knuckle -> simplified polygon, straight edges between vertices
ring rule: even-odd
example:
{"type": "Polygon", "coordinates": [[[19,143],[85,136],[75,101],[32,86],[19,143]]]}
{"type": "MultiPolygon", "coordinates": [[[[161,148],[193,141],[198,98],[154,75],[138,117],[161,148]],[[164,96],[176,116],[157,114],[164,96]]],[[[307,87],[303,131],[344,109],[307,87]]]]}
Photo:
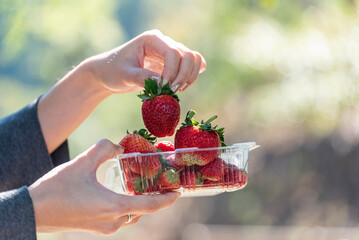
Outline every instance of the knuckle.
{"type": "Polygon", "coordinates": [[[196,61],[201,62],[202,62],[202,57],[200,53],[196,52],[194,52],[195,57],[196,61]]]}
{"type": "Polygon", "coordinates": [[[98,146],[103,147],[107,147],[112,145],[111,141],[105,138],[102,139],[97,142],[97,144],[98,146]]]}
{"type": "Polygon", "coordinates": [[[170,47],[168,50],[168,55],[169,55],[174,58],[176,58],[176,60],[180,60],[181,56],[181,54],[180,50],[174,47],[170,47]]]}
{"type": "Polygon", "coordinates": [[[186,52],[186,53],[183,58],[190,62],[191,64],[195,64],[194,63],[196,59],[196,57],[194,53],[192,52],[186,52]]]}
{"type": "Polygon", "coordinates": [[[153,30],[146,31],[145,34],[155,36],[159,36],[164,34],[158,29],[151,29],[153,30]]]}

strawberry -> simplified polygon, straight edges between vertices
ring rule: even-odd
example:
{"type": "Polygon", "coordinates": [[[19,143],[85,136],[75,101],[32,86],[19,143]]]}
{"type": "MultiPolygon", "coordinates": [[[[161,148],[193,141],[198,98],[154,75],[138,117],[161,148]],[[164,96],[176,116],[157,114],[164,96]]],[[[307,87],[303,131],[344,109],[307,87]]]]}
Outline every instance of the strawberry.
{"type": "MultiPolygon", "coordinates": [[[[151,137],[145,129],[140,129],[142,130],[132,132],[133,134],[128,133],[121,141],[119,144],[124,147],[124,153],[155,153],[156,149],[150,141],[154,141],[156,139],[151,137]]],[[[160,160],[158,156],[139,156],[137,157],[133,157],[122,160],[124,161],[128,160],[128,165],[131,171],[142,176],[152,177],[158,174],[162,167],[160,160]]]]}
{"type": "Polygon", "coordinates": [[[200,167],[199,170],[199,171],[204,178],[209,180],[210,181],[219,181],[223,179],[224,171],[224,164],[222,159],[220,158],[215,158],[215,159],[206,165],[200,167]]]}
{"type": "Polygon", "coordinates": [[[179,166],[176,162],[175,157],[175,155],[173,154],[171,155],[167,157],[166,156],[166,160],[165,162],[168,167],[176,169],[177,171],[183,168],[183,166],[179,166]]]}
{"type": "Polygon", "coordinates": [[[203,183],[203,179],[200,173],[197,171],[192,167],[188,167],[181,171],[180,176],[181,185],[182,187],[192,189],[202,185],[203,183]]]}
{"type": "Polygon", "coordinates": [[[207,187],[205,188],[209,187],[207,188],[219,187],[223,186],[223,182],[222,180],[218,181],[212,181],[208,179],[204,179],[203,186],[201,187],[207,187]]]}
{"type": "Polygon", "coordinates": [[[232,164],[226,164],[225,167],[224,173],[224,177],[223,179],[226,186],[232,187],[236,187],[245,185],[247,181],[247,177],[245,172],[241,170],[236,166],[232,164]]]}
{"type": "Polygon", "coordinates": [[[162,141],[158,143],[155,146],[155,148],[158,150],[159,149],[163,152],[175,151],[174,145],[169,141],[162,141]]]}
{"type": "Polygon", "coordinates": [[[179,121],[180,117],[180,110],[179,99],[177,95],[170,89],[169,83],[163,86],[162,85],[162,78],[159,85],[155,80],[148,78],[145,82],[145,89],[143,93],[137,96],[143,100],[142,109],[142,115],[144,123],[149,132],[158,137],[172,136],[174,133],[179,121]]]}
{"type": "Polygon", "coordinates": [[[136,174],[132,174],[132,175],[127,181],[127,192],[128,190],[129,194],[136,195],[141,195],[145,193],[152,193],[157,191],[157,189],[154,183],[149,179],[148,179],[136,174]]]}
{"type": "Polygon", "coordinates": [[[140,195],[144,193],[146,189],[145,185],[146,181],[142,181],[144,180],[141,176],[134,174],[127,180],[127,190],[130,194],[135,195],[140,195]]]}
{"type": "Polygon", "coordinates": [[[177,171],[176,170],[172,168],[167,168],[169,169],[165,169],[159,176],[157,180],[157,185],[160,190],[170,190],[177,189],[181,186],[180,185],[179,171],[181,171],[181,169],[177,171]]]}
{"type": "MultiPolygon", "coordinates": [[[[185,123],[183,123],[181,128],[176,132],[175,139],[175,149],[196,147],[199,148],[215,148],[225,146],[223,134],[224,128],[217,129],[218,126],[212,127],[211,122],[218,117],[214,116],[205,122],[203,121],[200,123],[194,119],[192,119],[196,112],[192,110],[187,112],[185,123]]],[[[200,151],[196,151],[184,153],[177,153],[176,160],[179,165],[190,166],[196,164],[202,166],[207,164],[217,157],[220,151],[216,149],[217,150],[200,151]]]]}
{"type": "Polygon", "coordinates": [[[121,140],[119,144],[123,147],[124,147],[124,153],[147,153],[156,152],[156,149],[153,144],[156,140],[156,137],[152,137],[145,129],[141,129],[138,131],[134,130],[132,134],[130,134],[127,130],[127,135],[121,140]]]}

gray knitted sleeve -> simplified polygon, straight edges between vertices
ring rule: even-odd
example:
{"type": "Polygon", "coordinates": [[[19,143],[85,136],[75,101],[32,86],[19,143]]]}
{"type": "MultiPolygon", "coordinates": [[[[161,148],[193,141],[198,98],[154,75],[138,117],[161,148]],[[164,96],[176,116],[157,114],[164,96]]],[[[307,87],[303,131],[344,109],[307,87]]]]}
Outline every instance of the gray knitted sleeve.
{"type": "Polygon", "coordinates": [[[36,240],[36,232],[34,212],[31,198],[26,187],[21,187],[21,188],[0,193],[0,239],[13,240],[36,240]]]}
{"type": "Polygon", "coordinates": [[[36,239],[36,231],[34,213],[32,202],[26,186],[30,185],[54,167],[69,160],[68,146],[66,141],[50,155],[47,150],[47,147],[41,129],[37,112],[38,99],[17,112],[4,118],[0,119],[0,219],[0,239],[36,239]]]}

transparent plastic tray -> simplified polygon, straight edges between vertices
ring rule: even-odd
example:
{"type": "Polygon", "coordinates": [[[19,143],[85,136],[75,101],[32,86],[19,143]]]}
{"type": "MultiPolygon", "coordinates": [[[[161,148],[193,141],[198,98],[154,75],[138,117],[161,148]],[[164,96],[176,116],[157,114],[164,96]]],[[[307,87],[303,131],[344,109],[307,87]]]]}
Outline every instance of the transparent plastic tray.
{"type": "Polygon", "coordinates": [[[181,197],[196,196],[207,196],[216,195],[220,193],[234,191],[244,188],[248,181],[247,175],[248,171],[248,160],[249,152],[254,149],[260,147],[254,142],[240,143],[225,147],[200,149],[196,148],[188,148],[178,149],[172,152],[142,153],[136,153],[124,154],[119,157],[112,159],[110,167],[106,169],[105,184],[106,187],[115,192],[128,195],[155,194],[167,191],[178,191],[182,193],[181,197]],[[223,170],[220,175],[214,181],[213,177],[207,177],[203,175],[203,166],[196,165],[188,166],[177,165],[184,158],[190,158],[196,156],[203,156],[209,159],[216,160],[223,164],[223,170]],[[176,182],[176,186],[164,187],[159,183],[159,177],[164,169],[170,169],[177,174],[180,183],[176,182]],[[156,173],[148,170],[154,165],[154,161],[157,168],[156,173]],[[193,181],[193,176],[199,180],[193,181]],[[136,173],[132,171],[136,167],[136,173]],[[157,166],[160,161],[160,167],[157,166]]]}

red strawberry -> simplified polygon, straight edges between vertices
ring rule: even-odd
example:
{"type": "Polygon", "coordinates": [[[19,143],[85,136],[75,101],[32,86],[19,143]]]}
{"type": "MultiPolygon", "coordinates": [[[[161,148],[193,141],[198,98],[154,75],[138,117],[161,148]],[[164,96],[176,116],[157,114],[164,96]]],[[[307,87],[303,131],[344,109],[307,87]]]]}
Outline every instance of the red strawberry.
{"type": "Polygon", "coordinates": [[[203,177],[211,181],[219,181],[223,179],[224,171],[224,164],[222,159],[220,158],[215,158],[215,159],[206,165],[200,167],[199,170],[199,171],[203,177]]]}
{"type": "Polygon", "coordinates": [[[124,147],[124,153],[147,153],[156,152],[156,148],[154,147],[153,143],[156,139],[155,137],[151,137],[151,136],[145,129],[141,129],[138,131],[135,130],[131,135],[127,130],[127,135],[121,140],[119,144],[124,147]]]}
{"type": "Polygon", "coordinates": [[[182,187],[192,189],[202,185],[203,183],[203,179],[198,171],[191,167],[187,168],[185,168],[180,174],[181,185],[182,187]]]}
{"type": "Polygon", "coordinates": [[[141,176],[134,174],[127,180],[127,190],[129,193],[130,194],[135,195],[139,195],[143,194],[146,190],[145,183],[144,179],[141,176]]]}
{"type": "MultiPolygon", "coordinates": [[[[214,148],[218,147],[225,146],[223,136],[224,128],[216,129],[218,126],[212,127],[211,122],[218,117],[216,115],[205,122],[203,120],[200,124],[197,120],[192,119],[195,114],[195,111],[191,110],[187,113],[185,122],[181,128],[176,132],[175,139],[175,149],[184,148],[189,148],[193,147],[202,148],[214,148]]],[[[190,166],[195,164],[202,166],[207,164],[217,157],[220,151],[216,149],[217,150],[202,151],[198,151],[183,153],[177,153],[176,160],[179,166],[180,165],[190,166]]]]}
{"type": "Polygon", "coordinates": [[[175,151],[174,145],[169,141],[162,141],[158,143],[155,146],[156,149],[160,149],[162,152],[175,151]]]}
{"type": "Polygon", "coordinates": [[[209,187],[207,188],[219,187],[223,186],[223,182],[222,180],[218,181],[212,181],[208,179],[205,179],[203,183],[203,186],[201,187],[209,187]]]}
{"type": "Polygon", "coordinates": [[[171,155],[166,158],[166,164],[168,167],[176,169],[176,171],[177,171],[183,168],[183,166],[177,165],[176,160],[176,158],[174,154],[171,155]]]}
{"type": "Polygon", "coordinates": [[[225,172],[224,177],[223,179],[226,186],[232,187],[236,187],[245,185],[247,181],[247,178],[246,173],[245,173],[236,166],[232,164],[226,164],[224,174],[225,172]]]}
{"type": "MultiPolygon", "coordinates": [[[[152,141],[156,138],[151,137],[145,129],[140,129],[142,130],[132,132],[134,134],[129,134],[124,137],[119,144],[124,147],[124,153],[155,153],[156,149],[153,144],[148,140],[152,141]]],[[[126,159],[123,159],[123,161],[128,161],[128,164],[131,171],[142,176],[152,177],[158,174],[162,167],[160,160],[158,156],[143,156],[139,157],[134,157],[126,159]]]]}
{"type": "Polygon", "coordinates": [[[154,136],[159,137],[172,136],[174,133],[179,121],[180,117],[180,108],[178,96],[170,89],[169,83],[163,86],[162,85],[162,79],[159,85],[155,80],[148,78],[145,82],[145,89],[143,94],[137,95],[143,100],[142,109],[142,115],[144,123],[146,127],[154,136]]]}
{"type": "Polygon", "coordinates": [[[157,180],[157,185],[160,190],[170,190],[177,189],[180,187],[180,183],[179,172],[180,171],[182,170],[177,171],[171,168],[167,168],[169,169],[165,169],[160,175],[157,180]]]}
{"type": "Polygon", "coordinates": [[[129,194],[136,195],[141,195],[145,193],[152,193],[157,191],[157,189],[155,185],[152,180],[153,179],[148,179],[136,174],[132,174],[132,175],[127,181],[127,190],[129,194]]]}

